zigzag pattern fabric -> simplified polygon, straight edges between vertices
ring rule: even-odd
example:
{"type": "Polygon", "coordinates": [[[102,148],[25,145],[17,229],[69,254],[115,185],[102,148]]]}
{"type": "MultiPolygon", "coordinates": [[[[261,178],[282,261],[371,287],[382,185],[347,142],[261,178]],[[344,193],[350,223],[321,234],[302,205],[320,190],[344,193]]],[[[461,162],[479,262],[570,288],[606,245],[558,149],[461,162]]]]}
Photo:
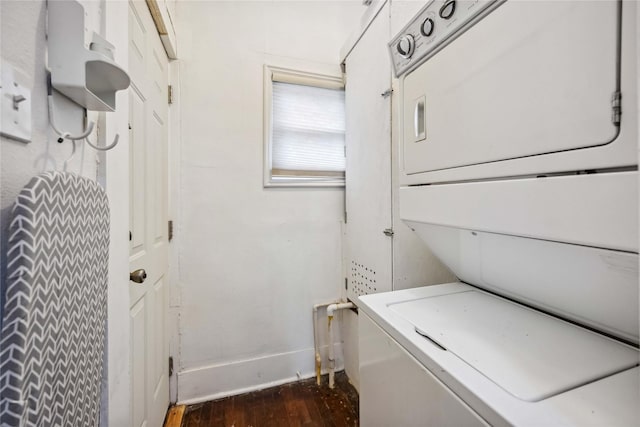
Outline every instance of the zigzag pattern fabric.
{"type": "Polygon", "coordinates": [[[0,426],[98,426],[100,414],[100,397],[106,321],[108,252],[109,240],[109,212],[106,193],[95,181],[73,174],[60,172],[48,172],[33,178],[20,193],[14,206],[8,244],[7,285],[0,344],[0,426]]]}

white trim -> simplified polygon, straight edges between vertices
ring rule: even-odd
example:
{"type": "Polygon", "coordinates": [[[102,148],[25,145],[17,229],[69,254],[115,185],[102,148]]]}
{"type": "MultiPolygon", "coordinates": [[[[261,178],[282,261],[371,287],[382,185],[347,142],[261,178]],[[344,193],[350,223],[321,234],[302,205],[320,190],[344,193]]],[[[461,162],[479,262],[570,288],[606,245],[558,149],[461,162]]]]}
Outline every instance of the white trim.
{"type": "MultiPolygon", "coordinates": [[[[169,265],[167,273],[169,299],[167,317],[167,336],[169,344],[169,354],[174,360],[174,373],[180,365],[180,341],[179,324],[182,293],[182,284],[180,280],[180,265],[178,261],[180,256],[181,236],[179,229],[182,223],[183,213],[181,188],[182,140],[183,131],[182,127],[181,78],[181,72],[182,60],[169,62],[169,81],[173,88],[173,103],[169,106],[168,115],[169,134],[168,139],[168,211],[169,219],[173,220],[174,226],[174,238],[168,246],[169,250],[169,265]]],[[[169,377],[170,402],[175,403],[177,399],[177,377],[175,373],[169,377]]]]}
{"type": "Polygon", "coordinates": [[[307,71],[289,69],[265,64],[263,74],[263,184],[264,188],[277,187],[345,187],[345,179],[297,178],[272,180],[271,174],[272,166],[272,141],[271,137],[272,119],[272,81],[333,89],[344,89],[344,80],[342,75],[336,75],[323,74],[307,71]]]}
{"type": "MultiPolygon", "coordinates": [[[[247,360],[235,361],[189,369],[178,373],[178,404],[194,404],[275,386],[315,376],[315,352],[313,348],[265,356],[247,360]]],[[[342,344],[336,341],[336,371],[343,370],[342,344]]],[[[326,354],[327,346],[321,346],[322,354],[326,354]]],[[[324,366],[328,365],[323,358],[324,366]]]]}
{"type": "Polygon", "coordinates": [[[167,55],[170,60],[178,59],[177,52],[177,42],[176,33],[170,12],[165,3],[165,1],[151,0],[147,0],[146,3],[154,22],[154,25],[167,55]]]}
{"type": "Polygon", "coordinates": [[[344,89],[345,85],[342,76],[334,76],[308,72],[304,72],[265,65],[265,70],[271,73],[271,81],[276,82],[288,83],[301,85],[305,85],[330,89],[344,89]]]}
{"type": "Polygon", "coordinates": [[[322,188],[333,187],[344,188],[345,184],[344,180],[333,180],[317,181],[319,180],[305,182],[301,180],[296,183],[295,178],[291,178],[291,180],[283,180],[283,182],[273,182],[265,183],[264,187],[272,188],[283,187],[287,188],[296,187],[301,187],[305,188],[314,187],[322,188]]]}
{"type": "Polygon", "coordinates": [[[271,182],[272,157],[271,148],[272,107],[271,103],[272,97],[272,74],[271,67],[265,64],[264,66],[263,79],[263,158],[264,162],[263,167],[263,185],[266,187],[270,186],[271,182]]]}
{"type": "MultiPolygon", "coordinates": [[[[129,271],[129,243],[125,237],[129,229],[129,133],[127,129],[129,120],[129,89],[116,94],[116,111],[105,116],[104,141],[112,141],[116,134],[120,135],[119,144],[110,151],[102,153],[101,167],[104,172],[104,182],[111,210],[109,261],[108,310],[108,338],[107,355],[108,395],[103,397],[104,410],[108,413],[104,420],[110,426],[130,425],[131,413],[130,364],[129,283],[126,278],[129,271]]],[[[128,70],[128,57],[129,35],[128,25],[129,13],[129,2],[113,2],[109,1],[104,3],[103,14],[105,25],[105,36],[115,47],[115,61],[128,70]]]]}

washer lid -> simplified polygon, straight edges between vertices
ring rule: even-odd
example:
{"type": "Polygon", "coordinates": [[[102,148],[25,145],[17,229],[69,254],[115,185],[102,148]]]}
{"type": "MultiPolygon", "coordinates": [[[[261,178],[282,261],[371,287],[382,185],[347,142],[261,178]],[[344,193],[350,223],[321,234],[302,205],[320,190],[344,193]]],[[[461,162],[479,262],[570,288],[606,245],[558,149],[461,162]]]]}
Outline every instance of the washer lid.
{"type": "Polygon", "coordinates": [[[464,361],[500,387],[521,400],[538,401],[632,367],[638,364],[640,356],[638,350],[596,333],[553,317],[492,295],[477,291],[468,291],[403,302],[389,305],[389,309],[415,326],[416,332],[435,342],[464,361]]]}

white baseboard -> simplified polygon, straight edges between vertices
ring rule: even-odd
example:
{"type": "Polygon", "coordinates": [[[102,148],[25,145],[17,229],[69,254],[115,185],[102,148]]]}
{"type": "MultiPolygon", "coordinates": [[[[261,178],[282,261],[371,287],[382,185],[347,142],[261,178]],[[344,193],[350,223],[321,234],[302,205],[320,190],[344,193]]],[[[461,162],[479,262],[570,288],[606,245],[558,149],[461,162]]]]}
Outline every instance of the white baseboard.
{"type": "MultiPolygon", "coordinates": [[[[178,373],[178,404],[193,404],[262,389],[315,376],[315,359],[314,348],[266,356],[252,359],[212,365],[189,369],[178,373]]],[[[335,343],[336,371],[343,370],[342,344],[335,343]]],[[[323,373],[327,372],[326,359],[323,358],[323,373]]],[[[326,346],[321,349],[321,354],[326,354],[326,346]]]]}

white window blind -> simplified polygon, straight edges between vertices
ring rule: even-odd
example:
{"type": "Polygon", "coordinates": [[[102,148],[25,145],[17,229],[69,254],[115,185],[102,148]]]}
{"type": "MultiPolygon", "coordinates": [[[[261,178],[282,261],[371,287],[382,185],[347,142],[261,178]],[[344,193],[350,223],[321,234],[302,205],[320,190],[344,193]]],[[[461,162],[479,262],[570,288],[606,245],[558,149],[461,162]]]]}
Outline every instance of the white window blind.
{"type": "Polygon", "coordinates": [[[273,81],[272,92],[271,169],[272,179],[334,179],[343,179],[345,167],[344,147],[345,143],[345,113],[343,89],[312,86],[273,81]]]}

